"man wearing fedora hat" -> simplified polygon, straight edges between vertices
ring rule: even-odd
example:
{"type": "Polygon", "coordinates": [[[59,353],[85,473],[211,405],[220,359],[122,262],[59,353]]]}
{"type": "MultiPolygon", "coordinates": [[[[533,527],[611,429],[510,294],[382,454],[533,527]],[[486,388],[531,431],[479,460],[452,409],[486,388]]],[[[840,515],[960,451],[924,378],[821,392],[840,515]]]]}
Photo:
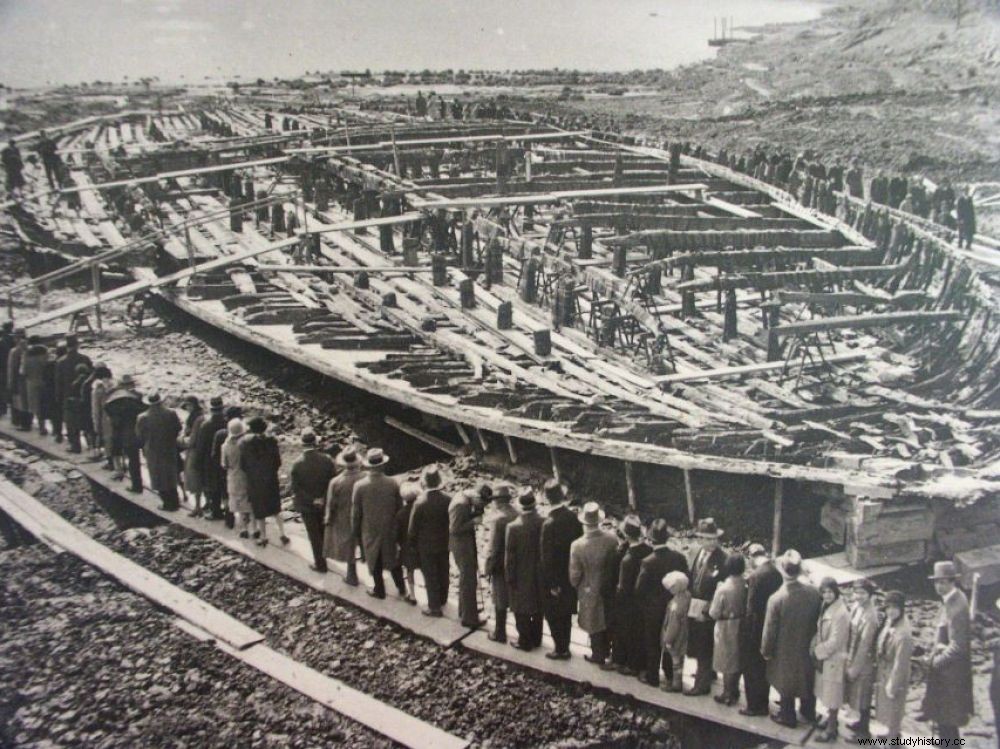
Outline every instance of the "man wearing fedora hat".
{"type": "Polygon", "coordinates": [[[640,519],[635,515],[627,515],[619,526],[620,533],[625,540],[626,548],[619,563],[613,615],[614,627],[613,637],[614,661],[620,673],[632,676],[636,675],[645,667],[641,610],[636,593],[636,585],[642,562],[652,551],[652,546],[646,541],[640,519]]]}
{"type": "Polygon", "coordinates": [[[220,462],[213,461],[212,451],[215,435],[226,428],[227,423],[223,399],[217,396],[210,399],[208,416],[203,419],[195,432],[189,449],[193,454],[192,458],[201,477],[209,520],[221,520],[224,516],[221,503],[225,492],[225,483],[226,477],[220,462]]]}
{"type": "MultiPolygon", "coordinates": [[[[425,468],[421,476],[422,496],[416,501],[410,520],[408,539],[417,551],[429,603],[423,613],[428,616],[439,617],[443,614],[442,610],[447,600],[449,584],[449,526],[450,522],[449,511],[451,497],[442,490],[443,478],[437,465],[430,465],[425,468]]],[[[475,611],[475,601],[471,604],[475,611]]]]}
{"type": "Polygon", "coordinates": [[[690,623],[687,656],[696,659],[697,669],[693,687],[685,693],[690,696],[709,694],[714,673],[712,666],[714,647],[714,623],[709,614],[709,608],[717,587],[723,578],[723,569],[727,556],[718,542],[723,533],[712,517],[698,519],[694,535],[700,540],[701,546],[692,559],[690,569],[692,603],[689,612],[690,623]]]}
{"type": "Polygon", "coordinates": [[[540,549],[542,520],[537,511],[534,491],[526,487],[520,494],[518,501],[522,513],[506,527],[504,572],[510,595],[510,607],[514,614],[519,639],[510,645],[525,651],[530,651],[542,644],[543,602],[542,581],[540,573],[540,549]]]}
{"type": "Polygon", "coordinates": [[[333,459],[328,455],[318,449],[316,435],[310,428],[302,433],[303,454],[292,465],[289,473],[295,509],[299,512],[310,542],[314,559],[312,568],[316,571],[323,573],[327,572],[327,564],[323,549],[324,535],[324,504],[328,487],[336,472],[333,459]]]}
{"type": "Polygon", "coordinates": [[[355,536],[360,539],[369,571],[373,578],[374,586],[366,592],[371,596],[384,599],[386,595],[383,574],[385,569],[389,570],[401,596],[405,596],[405,584],[402,572],[398,565],[395,529],[395,517],[401,505],[398,483],[384,474],[385,466],[390,462],[388,457],[380,448],[370,448],[362,462],[368,473],[353,485],[352,499],[352,521],[355,536]]]}
{"type": "Polygon", "coordinates": [[[452,499],[448,508],[449,522],[449,548],[459,572],[459,614],[462,624],[468,628],[475,629],[486,623],[479,618],[478,603],[478,566],[475,527],[485,505],[492,496],[492,489],[485,483],[477,490],[469,490],[461,492],[452,499]]]}
{"type": "Polygon", "coordinates": [[[88,369],[92,369],[92,362],[90,358],[79,351],[79,341],[76,335],[71,334],[66,336],[65,343],[65,353],[58,358],[55,364],[55,401],[52,412],[60,415],[58,429],[53,428],[58,442],[62,440],[62,431],[61,416],[64,411],[66,399],[71,396],[72,384],[79,364],[86,364],[88,369]]]}
{"type": "Polygon", "coordinates": [[[540,546],[544,609],[544,613],[554,644],[554,650],[545,656],[552,659],[563,660],[570,658],[569,646],[572,627],[572,617],[577,609],[576,592],[569,580],[569,557],[571,544],[583,534],[582,526],[575,513],[568,508],[569,500],[566,488],[555,479],[549,479],[544,486],[544,493],[551,506],[549,514],[542,526],[540,546]]]}
{"type": "Polygon", "coordinates": [[[937,737],[954,741],[960,738],[959,728],[967,723],[974,710],[973,701],[970,641],[971,629],[968,599],[958,585],[959,572],[952,561],[939,561],[934,564],[933,574],[929,577],[942,601],[936,624],[935,641],[926,659],[927,683],[922,709],[924,718],[937,724],[937,737]]]}
{"type": "Polygon", "coordinates": [[[747,592],[746,613],[740,629],[740,657],[746,700],[746,706],[739,709],[740,714],[750,716],[763,716],[768,714],[768,694],[770,690],[766,674],[766,665],[760,650],[763,628],[769,599],[783,585],[783,578],[763,545],[754,542],[747,551],[752,570],[747,579],[747,592]]]}
{"type": "Polygon", "coordinates": [[[363,476],[361,469],[361,460],[354,447],[345,447],[335,458],[335,466],[341,470],[329,483],[326,494],[324,556],[346,564],[345,583],[354,586],[359,584],[356,565],[356,552],[358,540],[354,532],[352,520],[352,503],[354,486],[363,476]]]}
{"type": "Polygon", "coordinates": [[[160,510],[171,511],[179,510],[178,485],[178,466],[177,439],[181,432],[182,426],[176,412],[164,406],[161,395],[154,393],[147,398],[148,409],[138,416],[136,423],[136,435],[145,458],[152,489],[158,493],[162,503],[160,510]]]}
{"type": "Polygon", "coordinates": [[[507,614],[509,603],[509,592],[504,572],[505,562],[505,540],[507,527],[517,516],[517,511],[511,506],[512,492],[510,485],[502,484],[494,491],[492,499],[495,505],[495,513],[489,520],[489,544],[484,567],[484,576],[490,580],[492,598],[494,606],[494,630],[488,636],[490,640],[497,642],[507,642],[506,628],[507,614]]]}
{"type": "Polygon", "coordinates": [[[687,561],[681,553],[669,547],[669,527],[664,519],[658,518],[651,523],[647,531],[647,537],[652,550],[641,562],[635,590],[641,613],[643,668],[638,675],[639,680],[652,686],[659,685],[661,666],[669,682],[673,680],[672,659],[669,671],[665,668],[668,664],[666,659],[661,659],[660,640],[664,616],[672,595],[662,584],[662,580],[668,573],[676,571],[688,573],[687,561]]]}
{"type": "Polygon", "coordinates": [[[579,605],[578,624],[589,635],[592,653],[584,658],[606,669],[614,668],[613,664],[606,664],[610,652],[610,642],[608,634],[608,613],[605,609],[605,601],[609,580],[613,581],[615,573],[613,564],[618,543],[614,535],[599,528],[605,514],[596,502],[590,502],[584,505],[580,518],[584,529],[584,535],[572,542],[570,549],[569,580],[577,592],[579,605]]]}
{"type": "Polygon", "coordinates": [[[812,640],[816,632],[822,601],[820,593],[810,585],[800,580],[802,560],[798,552],[790,548],[779,560],[779,568],[784,580],[783,585],[768,601],[760,648],[767,665],[767,679],[780,695],[780,710],[771,716],[774,722],[789,727],[796,727],[795,700],[799,699],[801,715],[811,720],[815,718],[814,670],[810,652],[812,640]]]}

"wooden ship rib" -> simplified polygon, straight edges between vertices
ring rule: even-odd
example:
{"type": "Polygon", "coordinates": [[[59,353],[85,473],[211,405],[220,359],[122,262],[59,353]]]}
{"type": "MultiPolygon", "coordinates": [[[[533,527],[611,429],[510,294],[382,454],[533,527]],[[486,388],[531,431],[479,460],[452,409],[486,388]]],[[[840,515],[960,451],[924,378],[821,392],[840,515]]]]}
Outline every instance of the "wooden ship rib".
{"type": "Polygon", "coordinates": [[[775,546],[779,544],[782,504],[814,491],[825,499],[821,519],[858,567],[983,546],[996,528],[997,412],[1000,390],[993,267],[902,221],[871,231],[871,207],[854,206],[851,224],[801,207],[778,189],[717,164],[604,133],[564,131],[536,120],[425,121],[394,114],[330,108],[276,115],[268,130],[264,105],[251,99],[166,112],[133,112],[67,126],[58,134],[70,184],[50,194],[36,165],[27,170],[35,194],[12,211],[26,237],[57,248],[71,263],[9,291],[10,304],[32,290],[91,268],[94,297],[17,321],[27,327],[151,289],[203,321],[338,380],[452,425],[472,447],[501,443],[515,461],[520,440],[550,448],[557,473],[559,450],[620,462],[622,485],[631,503],[664,502],[662,486],[681,487],[679,504],[692,521],[697,512],[691,486],[697,471],[762,478],[773,486],[775,546]],[[127,268],[135,281],[102,292],[101,272],[127,268]],[[950,509],[963,505],[980,535],[972,539],[950,509]]]}

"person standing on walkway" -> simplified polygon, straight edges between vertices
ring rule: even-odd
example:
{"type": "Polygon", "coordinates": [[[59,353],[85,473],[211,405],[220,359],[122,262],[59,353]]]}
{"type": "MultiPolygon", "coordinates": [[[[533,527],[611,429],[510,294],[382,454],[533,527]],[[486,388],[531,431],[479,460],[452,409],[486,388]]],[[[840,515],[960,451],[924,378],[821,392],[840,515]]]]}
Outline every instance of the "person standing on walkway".
{"type": "Polygon", "coordinates": [[[870,738],[870,721],[875,675],[875,648],[879,622],[873,599],[875,585],[867,579],[860,579],[853,584],[854,606],[851,615],[848,642],[848,658],[846,666],[846,698],[852,709],[859,713],[859,719],[846,726],[855,733],[855,738],[864,739],[870,738]]]}
{"type": "Polygon", "coordinates": [[[367,451],[363,464],[368,473],[354,484],[352,492],[352,520],[355,537],[360,540],[368,570],[373,579],[373,587],[367,590],[369,595],[381,599],[386,597],[383,574],[385,570],[389,571],[401,596],[405,596],[405,583],[397,562],[397,547],[395,531],[395,519],[401,505],[398,483],[384,474],[389,458],[380,448],[372,448],[367,451]]]}
{"type": "Polygon", "coordinates": [[[476,629],[486,622],[479,618],[478,601],[478,566],[475,529],[486,502],[491,498],[492,490],[486,484],[479,492],[471,491],[460,492],[451,501],[448,508],[449,524],[449,548],[459,573],[459,617],[462,625],[471,629],[476,629]]]}
{"type": "Polygon", "coordinates": [[[661,582],[668,573],[676,571],[688,574],[688,566],[683,554],[669,547],[669,527],[663,518],[652,521],[647,531],[648,540],[652,548],[651,552],[642,560],[636,582],[635,593],[640,611],[642,646],[645,661],[638,677],[641,682],[653,686],[658,686],[662,668],[669,683],[673,681],[673,659],[669,664],[662,658],[661,641],[663,621],[672,596],[661,582]]]}
{"type": "Polygon", "coordinates": [[[910,623],[905,613],[905,595],[899,591],[889,591],[884,598],[886,620],[880,632],[876,643],[877,673],[875,695],[876,719],[888,728],[889,740],[900,736],[902,719],[904,715],[911,671],[911,657],[913,650],[913,641],[910,623]]]}
{"type": "Polygon", "coordinates": [[[183,482],[186,494],[193,498],[195,506],[188,514],[192,517],[198,517],[202,515],[202,497],[204,489],[202,476],[195,446],[198,432],[205,419],[204,411],[198,398],[192,394],[184,398],[182,407],[187,413],[179,443],[183,451],[183,482]]]}
{"type": "Polygon", "coordinates": [[[361,470],[361,461],[355,448],[347,447],[340,452],[335,459],[335,466],[341,470],[329,483],[326,496],[325,517],[324,554],[325,558],[346,563],[345,583],[354,586],[359,584],[356,566],[356,554],[358,539],[355,535],[352,516],[354,485],[365,476],[361,470]]]}
{"type": "Polygon", "coordinates": [[[77,367],[76,376],[64,401],[63,421],[65,425],[69,452],[77,454],[82,453],[81,434],[86,434],[86,427],[84,416],[86,409],[84,388],[89,384],[91,372],[87,364],[81,362],[77,367]]]}
{"type": "Polygon", "coordinates": [[[540,571],[542,519],[537,512],[534,490],[526,487],[519,496],[520,515],[507,525],[505,543],[505,577],[510,595],[510,607],[514,614],[518,635],[517,641],[511,642],[512,646],[526,652],[541,646],[543,622],[543,592],[540,571]]]}
{"type": "Polygon", "coordinates": [[[845,670],[847,661],[850,624],[850,614],[836,581],[828,576],[821,581],[819,589],[823,602],[816,633],[811,646],[811,651],[816,667],[814,694],[827,710],[826,725],[815,739],[822,743],[836,741],[838,737],[838,712],[844,701],[845,685],[845,670]]]}
{"type": "Polygon", "coordinates": [[[767,663],[767,679],[780,695],[780,708],[778,713],[770,715],[773,721],[783,726],[793,728],[797,726],[795,707],[798,699],[801,714],[808,722],[815,720],[814,670],[810,654],[810,646],[816,631],[822,600],[817,590],[800,580],[802,559],[797,551],[790,549],[780,558],[779,567],[784,580],[782,587],[768,600],[760,651],[767,663]]]}
{"type": "Polygon", "coordinates": [[[967,187],[958,198],[955,206],[957,219],[958,231],[958,248],[964,247],[971,249],[976,230],[976,219],[974,202],[967,187]]]}
{"type": "Polygon", "coordinates": [[[421,493],[418,477],[415,476],[400,485],[400,492],[401,506],[397,513],[395,523],[395,531],[398,550],[398,560],[406,581],[406,592],[404,599],[408,603],[415,606],[418,602],[416,596],[415,573],[419,568],[419,553],[409,539],[409,528],[415,504],[421,493]]]}
{"type": "Polygon", "coordinates": [[[544,486],[545,495],[551,506],[549,514],[542,526],[541,537],[541,572],[544,596],[544,613],[554,644],[553,651],[545,654],[548,659],[565,660],[571,657],[569,647],[573,616],[577,609],[576,592],[569,581],[569,554],[571,543],[582,535],[582,527],[574,512],[568,508],[569,498],[565,487],[555,479],[550,479],[544,486]]]}
{"type": "Polygon", "coordinates": [[[408,537],[416,549],[428,599],[428,606],[421,611],[425,616],[438,617],[443,615],[443,607],[447,601],[450,580],[449,571],[449,533],[451,497],[442,490],[443,480],[438,465],[430,465],[424,469],[421,478],[423,494],[415,503],[410,522],[408,537]]]}
{"type": "Polygon", "coordinates": [[[66,414],[65,403],[60,404],[56,399],[58,361],[66,352],[66,346],[61,343],[56,345],[54,353],[48,357],[44,368],[42,392],[42,411],[37,415],[40,423],[48,421],[51,427],[50,432],[55,438],[57,443],[61,443],[63,439],[63,431],[66,414]]]}
{"type": "Polygon", "coordinates": [[[242,418],[234,417],[227,424],[226,437],[221,447],[221,466],[226,474],[228,505],[229,512],[234,516],[234,527],[237,522],[240,528],[239,538],[249,539],[249,529],[252,511],[248,496],[247,477],[241,465],[241,442],[246,433],[246,428],[242,418]]]}
{"type": "Polygon", "coordinates": [[[935,562],[932,579],[936,591],[942,600],[937,620],[935,640],[926,659],[927,673],[926,680],[927,686],[922,705],[923,716],[936,724],[938,738],[954,741],[960,738],[959,728],[966,724],[974,711],[973,700],[971,658],[971,629],[968,599],[957,585],[959,574],[953,561],[935,562]]]}
{"type": "Polygon", "coordinates": [[[17,200],[21,197],[25,183],[23,175],[23,158],[13,138],[11,138],[5,148],[0,152],[0,156],[5,174],[6,182],[6,189],[9,197],[17,200]]]}
{"type": "Polygon", "coordinates": [[[619,563],[614,612],[615,629],[614,642],[614,657],[619,672],[628,676],[635,676],[645,668],[644,643],[642,612],[636,590],[636,585],[642,561],[652,552],[652,546],[646,541],[639,516],[629,515],[622,520],[620,531],[625,540],[627,547],[619,563]]]}
{"type": "Polygon", "coordinates": [[[134,493],[142,493],[142,478],[140,454],[140,442],[136,432],[137,417],[145,410],[141,394],[135,389],[135,382],[131,374],[124,374],[106,398],[104,409],[109,418],[111,429],[111,440],[110,449],[115,479],[119,480],[124,477],[126,466],[130,477],[129,490],[134,493]]]}
{"type": "Polygon", "coordinates": [[[748,548],[748,555],[753,569],[748,577],[747,608],[741,628],[741,668],[743,675],[746,706],[739,709],[740,714],[751,717],[767,715],[769,690],[766,674],[766,664],[761,654],[761,642],[768,601],[783,584],[782,576],[761,544],[755,543],[748,548]]]}
{"type": "Polygon", "coordinates": [[[569,580],[576,590],[579,604],[578,625],[590,636],[591,654],[584,656],[586,660],[599,666],[604,670],[614,670],[614,665],[608,661],[610,654],[610,639],[608,633],[608,613],[605,609],[606,594],[609,582],[615,578],[614,560],[618,544],[615,535],[599,528],[605,514],[596,502],[589,502],[584,506],[580,517],[584,530],[584,535],[573,542],[570,547],[569,580]]]}
{"type": "Polygon", "coordinates": [[[39,434],[47,435],[43,403],[47,410],[48,405],[44,397],[45,383],[45,370],[49,361],[49,350],[42,342],[41,336],[33,335],[28,340],[28,346],[20,365],[20,374],[24,385],[26,397],[26,416],[25,423],[30,431],[33,422],[37,417],[39,434]]]}
{"type": "Polygon", "coordinates": [[[51,189],[55,189],[61,186],[61,159],[57,151],[56,143],[47,135],[45,130],[39,131],[39,139],[36,146],[36,150],[40,157],[42,162],[46,178],[51,189]]]}
{"type": "Polygon", "coordinates": [[[718,528],[713,518],[702,518],[696,524],[695,535],[701,542],[701,547],[691,560],[690,569],[692,602],[689,614],[691,618],[687,655],[697,660],[697,670],[693,686],[686,694],[690,696],[709,694],[713,677],[712,664],[714,646],[714,624],[710,615],[710,607],[716,588],[723,578],[723,568],[727,555],[720,547],[719,540],[723,534],[722,529],[718,528]]]}
{"type": "Polygon", "coordinates": [[[331,457],[317,448],[317,439],[315,434],[310,428],[302,433],[303,454],[290,468],[290,478],[295,508],[299,512],[310,542],[314,560],[312,566],[313,571],[324,573],[328,570],[324,549],[324,521],[326,496],[329,485],[336,473],[334,461],[331,457]]]}
{"type": "Polygon", "coordinates": [[[714,623],[713,669],[722,674],[723,683],[721,692],[714,698],[716,702],[729,706],[736,705],[739,699],[740,657],[739,651],[740,643],[739,635],[740,627],[746,608],[747,585],[744,579],[745,563],[744,558],[738,553],[728,554],[723,569],[724,580],[717,586],[710,606],[709,614],[714,623]]]}
{"type": "Polygon", "coordinates": [[[23,378],[21,374],[21,363],[27,351],[28,345],[26,336],[23,330],[17,330],[14,334],[14,346],[8,357],[7,368],[7,382],[9,399],[11,406],[11,420],[14,426],[20,431],[30,430],[30,423],[27,419],[26,395],[23,386],[23,378]]]}
{"type": "Polygon", "coordinates": [[[217,459],[213,454],[214,441],[217,433],[226,430],[227,424],[223,399],[217,395],[209,400],[209,413],[202,419],[194,433],[192,442],[189,450],[196,465],[205,499],[208,520],[222,520],[225,516],[222,507],[222,500],[225,495],[226,473],[221,464],[221,459],[217,459]]]}
{"type": "Polygon", "coordinates": [[[162,503],[160,510],[173,511],[179,510],[177,441],[182,429],[180,420],[176,413],[164,405],[160,394],[154,393],[147,398],[148,409],[137,417],[135,430],[139,445],[143,452],[150,478],[151,487],[160,497],[162,503]]]}
{"type": "Polygon", "coordinates": [[[9,405],[8,368],[9,357],[16,344],[13,328],[13,322],[5,321],[0,328],[0,417],[5,416],[9,405]]]}
{"type": "Polygon", "coordinates": [[[278,474],[281,463],[280,451],[276,438],[266,433],[267,421],[258,415],[248,421],[249,434],[242,439],[240,455],[240,464],[247,478],[248,498],[253,511],[255,526],[254,536],[259,546],[265,546],[268,542],[266,531],[266,520],[270,517],[274,518],[278,529],[280,542],[284,546],[290,541],[285,532],[281,515],[281,504],[278,474]]]}
{"type": "Polygon", "coordinates": [[[666,574],[661,581],[664,588],[670,596],[662,627],[660,644],[662,648],[661,664],[664,672],[665,681],[661,687],[662,691],[679,693],[683,691],[683,672],[689,629],[689,610],[691,599],[688,575],[684,572],[677,569],[666,574]]]}
{"type": "Polygon", "coordinates": [[[502,643],[507,641],[506,626],[508,609],[510,604],[510,595],[505,576],[505,544],[507,527],[517,516],[517,511],[511,506],[512,492],[509,485],[503,484],[494,491],[495,514],[489,520],[489,544],[484,567],[484,576],[490,580],[492,601],[494,606],[494,630],[487,635],[490,640],[502,643]]]}
{"type": "Polygon", "coordinates": [[[78,365],[83,363],[92,369],[92,362],[90,358],[79,351],[79,341],[76,335],[66,335],[65,342],[65,352],[57,358],[55,373],[55,402],[53,412],[58,415],[59,424],[54,426],[56,442],[62,442],[62,416],[65,406],[64,400],[69,396],[78,365]]]}
{"type": "Polygon", "coordinates": [[[106,461],[106,467],[113,468],[111,461],[109,446],[111,434],[110,420],[104,410],[104,405],[113,385],[112,374],[109,368],[102,362],[96,362],[93,381],[91,388],[91,416],[94,426],[95,443],[92,447],[95,451],[98,458],[103,457],[106,461]]]}

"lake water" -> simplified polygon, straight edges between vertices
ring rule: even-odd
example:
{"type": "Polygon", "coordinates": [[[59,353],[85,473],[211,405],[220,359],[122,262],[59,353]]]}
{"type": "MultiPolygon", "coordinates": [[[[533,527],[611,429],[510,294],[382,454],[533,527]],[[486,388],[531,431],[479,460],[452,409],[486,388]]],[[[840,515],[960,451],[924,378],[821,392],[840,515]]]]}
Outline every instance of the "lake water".
{"type": "Polygon", "coordinates": [[[383,69],[489,69],[566,68],[613,70],[674,67],[709,57],[715,52],[707,46],[715,18],[731,19],[736,26],[808,20],[819,15],[823,0],[481,0],[304,0],[288,3],[257,0],[0,0],[0,83],[18,86],[156,76],[165,81],[201,81],[204,76],[289,77],[308,70],[383,69]]]}

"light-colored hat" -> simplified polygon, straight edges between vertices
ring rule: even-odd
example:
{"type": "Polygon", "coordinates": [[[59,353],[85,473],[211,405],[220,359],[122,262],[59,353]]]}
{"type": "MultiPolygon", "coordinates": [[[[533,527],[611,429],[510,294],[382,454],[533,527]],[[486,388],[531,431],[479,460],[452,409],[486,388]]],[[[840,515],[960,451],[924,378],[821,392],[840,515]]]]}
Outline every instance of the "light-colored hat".
{"type": "Polygon", "coordinates": [[[500,484],[493,492],[492,500],[498,502],[510,502],[513,497],[512,487],[507,484],[500,484]]]}
{"type": "Polygon", "coordinates": [[[801,572],[802,558],[799,552],[793,549],[789,549],[778,559],[779,568],[785,577],[793,578],[798,576],[801,572]]]}
{"type": "Polygon", "coordinates": [[[135,382],[134,377],[130,374],[123,374],[119,380],[119,385],[128,387],[129,386],[134,386],[135,382]]]}
{"type": "Polygon", "coordinates": [[[363,462],[365,467],[371,468],[383,466],[389,462],[389,457],[379,448],[372,448],[368,450],[363,462]]]}
{"type": "Polygon", "coordinates": [[[700,538],[720,538],[724,533],[723,529],[718,528],[713,518],[707,517],[698,520],[695,531],[695,535],[700,538]]]}
{"type": "Polygon", "coordinates": [[[762,544],[758,543],[752,543],[749,547],[747,553],[749,557],[763,556],[767,556],[767,550],[762,544]]]}
{"type": "Polygon", "coordinates": [[[934,563],[933,574],[927,578],[931,580],[948,579],[956,579],[960,577],[957,567],[953,561],[940,561],[934,563]]]}
{"type": "Polygon", "coordinates": [[[687,589],[689,582],[688,577],[683,571],[675,570],[667,573],[663,578],[661,582],[663,587],[668,591],[675,594],[680,591],[687,589]]]}
{"type": "Polygon", "coordinates": [[[235,418],[228,421],[227,428],[228,434],[233,437],[238,437],[244,435],[246,431],[245,425],[242,419],[235,418]]]}
{"type": "Polygon", "coordinates": [[[598,526],[605,517],[604,513],[597,502],[589,502],[584,505],[580,518],[581,523],[587,526],[594,527],[598,526]]]}

